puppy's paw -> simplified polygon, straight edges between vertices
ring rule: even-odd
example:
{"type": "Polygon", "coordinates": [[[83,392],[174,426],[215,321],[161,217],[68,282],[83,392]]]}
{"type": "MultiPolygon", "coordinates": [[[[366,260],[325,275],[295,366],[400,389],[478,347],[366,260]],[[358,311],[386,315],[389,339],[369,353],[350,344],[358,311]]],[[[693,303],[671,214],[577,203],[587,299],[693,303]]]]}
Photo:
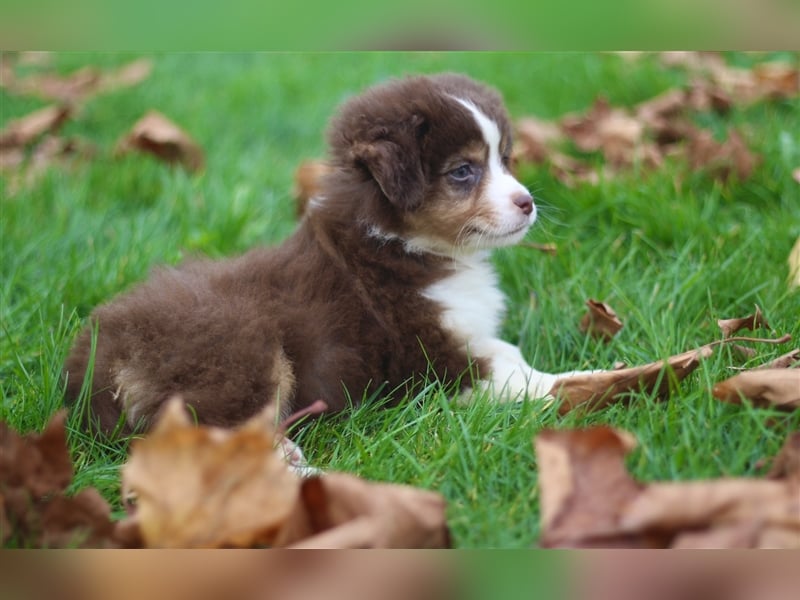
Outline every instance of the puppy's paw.
{"type": "Polygon", "coordinates": [[[282,437],[279,442],[276,450],[285,462],[290,471],[303,478],[321,475],[322,471],[315,467],[309,465],[300,447],[290,439],[286,437],[282,437]]]}

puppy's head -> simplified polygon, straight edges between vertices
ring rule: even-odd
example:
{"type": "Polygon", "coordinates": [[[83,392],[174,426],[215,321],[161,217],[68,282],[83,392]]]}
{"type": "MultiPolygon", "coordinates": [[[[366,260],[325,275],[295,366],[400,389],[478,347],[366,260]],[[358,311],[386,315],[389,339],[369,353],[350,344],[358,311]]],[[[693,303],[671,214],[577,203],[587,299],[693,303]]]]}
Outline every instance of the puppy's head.
{"type": "Polygon", "coordinates": [[[352,178],[372,188],[373,229],[386,236],[403,238],[410,248],[446,254],[510,245],[521,239],[535,219],[536,213],[532,198],[525,187],[512,176],[508,168],[512,142],[510,124],[500,96],[496,91],[461,75],[444,74],[435,76],[418,76],[382,84],[345,103],[329,130],[332,163],[339,177],[352,178]]]}

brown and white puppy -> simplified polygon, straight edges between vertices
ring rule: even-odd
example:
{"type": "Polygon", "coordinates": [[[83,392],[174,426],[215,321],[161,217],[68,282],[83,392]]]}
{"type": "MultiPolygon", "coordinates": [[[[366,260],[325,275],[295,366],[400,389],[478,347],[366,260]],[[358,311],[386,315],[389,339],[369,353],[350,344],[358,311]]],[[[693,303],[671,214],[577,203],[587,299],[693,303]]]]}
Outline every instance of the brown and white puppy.
{"type": "MultiPolygon", "coordinates": [[[[283,418],[321,399],[336,412],[374,392],[399,400],[411,382],[434,377],[443,382],[457,382],[466,392],[478,381],[500,400],[545,397],[557,377],[531,369],[517,348],[497,337],[505,302],[489,259],[490,249],[519,242],[537,217],[531,194],[508,171],[512,129],[499,93],[458,74],[445,74],[392,80],[344,103],[328,132],[331,171],[322,182],[322,194],[311,201],[297,232],[276,248],[258,248],[240,257],[222,261],[200,261],[158,270],[149,280],[93,311],[91,321],[98,329],[91,388],[91,411],[103,431],[110,432],[124,414],[125,429],[148,425],[170,396],[180,395],[202,423],[229,427],[241,422],[275,401],[283,418]]],[[[75,402],[89,369],[93,329],[89,326],[77,340],[66,364],[68,401],[75,402]]]]}

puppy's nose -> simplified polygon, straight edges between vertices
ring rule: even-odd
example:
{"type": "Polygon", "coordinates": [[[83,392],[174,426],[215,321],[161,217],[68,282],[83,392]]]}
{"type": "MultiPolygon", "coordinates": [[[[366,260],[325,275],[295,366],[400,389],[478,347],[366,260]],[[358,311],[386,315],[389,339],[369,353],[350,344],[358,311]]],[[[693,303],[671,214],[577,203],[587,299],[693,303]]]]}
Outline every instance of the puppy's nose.
{"type": "Polygon", "coordinates": [[[530,215],[533,210],[533,199],[531,195],[526,193],[521,193],[512,197],[512,201],[515,205],[519,207],[525,215],[530,215]]]}

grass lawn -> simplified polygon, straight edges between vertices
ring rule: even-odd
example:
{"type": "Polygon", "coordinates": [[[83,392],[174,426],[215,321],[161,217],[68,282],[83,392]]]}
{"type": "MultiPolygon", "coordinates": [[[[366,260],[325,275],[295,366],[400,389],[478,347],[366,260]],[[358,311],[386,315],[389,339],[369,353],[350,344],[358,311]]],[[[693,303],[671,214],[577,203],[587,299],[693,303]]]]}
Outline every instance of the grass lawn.
{"type": "MultiPolygon", "coordinates": [[[[62,404],[60,367],[72,340],[93,307],[145,277],[156,263],[175,263],[197,251],[220,258],[284,239],[296,225],[291,190],[293,170],[302,159],[322,155],[325,122],[342,99],[390,75],[458,69],[501,89],[514,118],[529,114],[549,119],[587,108],[600,93],[615,105],[632,105],[687,81],[686,71],[663,68],[654,56],[629,62],[615,55],[555,54],[205,54],[154,55],[154,74],[139,86],[92,98],[63,130],[97,144],[96,157],[69,170],[52,170],[32,186],[10,196],[7,180],[0,179],[0,246],[2,253],[0,280],[0,419],[23,431],[40,429],[62,404]],[[145,156],[111,157],[115,141],[149,108],[158,109],[189,132],[207,151],[207,171],[196,177],[145,156]]],[[[539,370],[556,371],[650,362],[720,338],[716,319],[748,315],[759,304],[777,334],[789,333],[800,340],[800,292],[787,289],[787,255],[800,233],[800,187],[790,173],[800,165],[800,110],[796,99],[735,108],[726,117],[703,113],[697,120],[717,133],[736,125],[762,160],[750,179],[722,184],[675,161],[656,172],[635,172],[594,186],[564,187],[543,168],[525,168],[524,181],[535,193],[541,216],[527,240],[558,245],[556,257],[525,248],[504,249],[494,255],[509,302],[503,333],[539,370]],[[626,325],[609,345],[585,337],[576,327],[589,297],[610,302],[626,325]]],[[[774,455],[788,432],[800,426],[800,413],[776,418],[775,411],[723,405],[710,396],[710,385],[733,374],[729,367],[743,362],[723,347],[690,376],[667,402],[657,403],[645,393],[635,394],[628,406],[616,405],[590,415],[558,417],[554,409],[531,404],[500,405],[485,401],[457,408],[437,385],[423,386],[412,402],[393,410],[358,409],[351,418],[320,421],[303,431],[299,440],[311,462],[319,467],[437,490],[447,497],[449,521],[458,547],[529,547],[539,536],[537,472],[531,439],[543,428],[607,423],[633,432],[641,442],[628,463],[637,478],[673,480],[762,474],[760,459],[774,455]]],[[[71,444],[76,467],[75,489],[94,485],[119,509],[119,466],[125,458],[125,443],[105,447],[72,428],[71,444]]],[[[89,64],[110,68],[136,57],[119,54],[56,56],[57,69],[67,72],[89,64]]],[[[35,99],[10,96],[0,89],[1,124],[46,104],[35,99]]],[[[757,345],[757,365],[794,347],[757,345]]],[[[728,59],[745,65],[764,58],[736,54],[728,59]]]]}

